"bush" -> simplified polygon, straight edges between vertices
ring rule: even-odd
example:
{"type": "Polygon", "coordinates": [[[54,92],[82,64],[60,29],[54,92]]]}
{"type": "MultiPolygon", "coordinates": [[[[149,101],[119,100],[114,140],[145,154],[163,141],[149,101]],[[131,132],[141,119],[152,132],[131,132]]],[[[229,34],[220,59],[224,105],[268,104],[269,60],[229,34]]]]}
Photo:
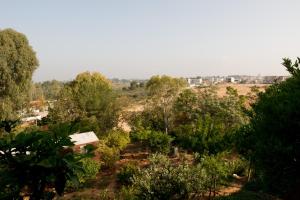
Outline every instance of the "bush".
{"type": "Polygon", "coordinates": [[[242,158],[237,158],[229,162],[229,167],[231,174],[236,174],[240,176],[245,176],[247,173],[248,168],[249,170],[249,163],[246,159],[242,158]]]}
{"type": "Polygon", "coordinates": [[[137,142],[137,141],[141,142],[145,145],[149,147],[150,147],[151,151],[155,152],[164,153],[166,154],[169,153],[171,145],[172,139],[173,141],[172,137],[162,132],[154,131],[146,129],[143,129],[143,130],[132,132],[131,135],[132,140],[137,142]]]}
{"type": "Polygon", "coordinates": [[[106,188],[105,190],[101,190],[99,193],[99,199],[102,200],[113,200],[113,199],[110,195],[108,190],[106,188]]]}
{"type": "Polygon", "coordinates": [[[85,158],[81,160],[83,169],[83,172],[79,173],[78,172],[79,182],[82,183],[83,183],[90,179],[94,179],[99,171],[101,166],[99,162],[90,158],[85,158]]]}
{"type": "Polygon", "coordinates": [[[212,156],[203,156],[201,161],[199,165],[200,165],[203,170],[204,170],[205,174],[203,177],[205,189],[209,193],[209,197],[211,197],[211,195],[215,196],[217,191],[218,190],[220,186],[224,185],[228,179],[229,176],[231,176],[228,163],[222,159],[223,155],[219,154],[220,155],[212,156]]]}
{"type": "Polygon", "coordinates": [[[125,165],[119,170],[121,171],[117,174],[117,178],[120,183],[124,185],[127,185],[132,183],[132,177],[136,174],[137,174],[139,168],[137,167],[135,163],[129,163],[125,165]]]}
{"type": "Polygon", "coordinates": [[[130,141],[129,134],[123,131],[117,130],[115,130],[110,132],[105,140],[105,144],[109,147],[114,148],[121,150],[125,148],[130,141]]]}
{"type": "MultiPolygon", "coordinates": [[[[95,179],[97,174],[99,171],[101,166],[99,162],[94,160],[90,158],[85,158],[81,160],[82,166],[82,170],[75,171],[78,178],[79,184],[81,185],[88,181],[88,180],[95,179]]],[[[73,188],[77,188],[78,186],[79,185],[75,183],[70,181],[67,184],[68,187],[73,188]]]]}
{"type": "Polygon", "coordinates": [[[135,196],[139,199],[185,199],[188,194],[186,178],[185,176],[187,173],[187,169],[185,166],[180,168],[174,167],[168,164],[164,166],[160,165],[155,165],[155,164],[144,170],[139,174],[133,177],[133,187],[135,191],[135,196]]]}
{"type": "Polygon", "coordinates": [[[227,162],[222,159],[222,155],[214,156],[203,156],[200,163],[196,165],[180,164],[182,165],[176,166],[172,165],[169,159],[165,155],[159,154],[154,154],[149,158],[150,162],[149,167],[140,171],[132,179],[133,183],[129,190],[131,195],[135,197],[134,199],[198,199],[202,196],[209,194],[211,196],[215,195],[217,190],[226,182],[229,175],[227,162]]]}
{"type": "Polygon", "coordinates": [[[166,134],[161,132],[157,132],[153,131],[149,136],[148,140],[148,144],[152,151],[155,152],[165,153],[165,154],[169,153],[171,145],[172,139],[169,135],[166,134]]]}
{"type": "Polygon", "coordinates": [[[136,193],[135,189],[132,187],[122,186],[121,190],[119,192],[118,198],[116,199],[121,200],[139,200],[136,195],[135,193],[136,193]]]}
{"type": "Polygon", "coordinates": [[[119,160],[120,153],[118,149],[117,148],[109,147],[105,145],[101,147],[100,147],[99,151],[100,153],[100,157],[104,167],[108,168],[112,168],[114,166],[115,162],[119,160]]]}
{"type": "Polygon", "coordinates": [[[151,130],[143,129],[144,130],[135,131],[131,132],[130,137],[132,141],[137,142],[146,142],[148,140],[150,133],[151,135],[151,130]]]}

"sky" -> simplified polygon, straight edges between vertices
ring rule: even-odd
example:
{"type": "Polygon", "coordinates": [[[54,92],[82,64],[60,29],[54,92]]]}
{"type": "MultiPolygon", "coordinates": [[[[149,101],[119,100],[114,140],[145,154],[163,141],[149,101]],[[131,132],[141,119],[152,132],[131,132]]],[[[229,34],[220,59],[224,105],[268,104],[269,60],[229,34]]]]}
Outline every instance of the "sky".
{"type": "Polygon", "coordinates": [[[25,0],[0,0],[0,29],[12,28],[25,34],[36,53],[40,64],[33,77],[34,81],[56,80],[72,80],[79,72],[90,71],[97,71],[109,78],[144,79],[157,74],[163,74],[180,77],[215,75],[287,75],[286,70],[281,66],[282,58],[287,57],[294,59],[300,55],[300,1],[294,0],[162,0],[55,0],[25,0]]]}

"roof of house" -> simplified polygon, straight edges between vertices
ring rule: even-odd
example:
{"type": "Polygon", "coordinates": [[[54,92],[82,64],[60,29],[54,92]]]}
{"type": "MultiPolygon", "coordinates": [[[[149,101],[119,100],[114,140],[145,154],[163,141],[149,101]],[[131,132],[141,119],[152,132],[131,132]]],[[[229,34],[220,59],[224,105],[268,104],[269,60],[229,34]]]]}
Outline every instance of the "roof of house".
{"type": "Polygon", "coordinates": [[[73,141],[74,143],[74,145],[81,145],[95,142],[99,141],[98,137],[96,135],[93,131],[89,131],[91,132],[77,133],[70,135],[72,143],[73,141]]]}

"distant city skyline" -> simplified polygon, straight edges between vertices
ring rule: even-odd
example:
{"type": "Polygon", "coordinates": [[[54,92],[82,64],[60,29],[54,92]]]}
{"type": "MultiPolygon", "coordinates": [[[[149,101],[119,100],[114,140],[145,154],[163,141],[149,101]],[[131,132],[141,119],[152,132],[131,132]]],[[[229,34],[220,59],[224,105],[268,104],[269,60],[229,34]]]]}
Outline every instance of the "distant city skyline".
{"type": "Polygon", "coordinates": [[[216,75],[223,76],[236,74],[241,75],[289,75],[281,65],[282,58],[288,57],[293,60],[300,55],[300,29],[298,20],[300,19],[300,1],[292,0],[254,0],[250,1],[228,0],[180,0],[153,0],[149,1],[131,0],[122,0],[98,1],[94,0],[84,1],[68,0],[60,1],[56,0],[48,1],[29,0],[25,1],[9,0],[2,0],[1,4],[0,21],[0,29],[12,28],[25,34],[33,48],[37,53],[40,64],[33,77],[34,81],[56,80],[72,80],[79,72],[90,71],[97,71],[109,78],[130,79],[147,79],[153,75],[160,75],[164,74],[179,77],[211,76],[216,75]]]}

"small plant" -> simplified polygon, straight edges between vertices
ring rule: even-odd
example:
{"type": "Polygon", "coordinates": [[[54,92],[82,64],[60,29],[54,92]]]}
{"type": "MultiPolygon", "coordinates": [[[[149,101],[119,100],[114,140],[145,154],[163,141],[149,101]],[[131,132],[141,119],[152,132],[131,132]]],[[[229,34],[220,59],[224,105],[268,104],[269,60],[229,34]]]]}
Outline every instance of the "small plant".
{"type": "Polygon", "coordinates": [[[113,199],[110,195],[108,191],[109,190],[101,190],[99,193],[99,200],[113,200],[113,199]]]}
{"type": "Polygon", "coordinates": [[[89,180],[94,179],[95,179],[97,174],[99,171],[101,166],[99,162],[90,158],[85,158],[81,160],[82,166],[82,170],[79,170],[75,172],[78,178],[78,183],[74,183],[70,181],[67,182],[67,185],[69,189],[74,189],[79,187],[77,186],[81,186],[89,180]]]}
{"type": "Polygon", "coordinates": [[[132,183],[132,177],[137,173],[139,169],[136,165],[135,163],[129,163],[125,165],[119,170],[121,171],[117,174],[117,178],[120,183],[124,185],[128,185],[132,183]]]}
{"type": "Polygon", "coordinates": [[[119,194],[117,200],[139,200],[136,195],[136,192],[134,188],[132,187],[122,186],[122,187],[119,192],[119,194]]]}
{"type": "Polygon", "coordinates": [[[99,151],[100,153],[100,157],[104,167],[108,168],[112,168],[114,166],[115,162],[119,160],[120,154],[119,150],[117,148],[109,147],[105,145],[101,147],[99,151]]]}

